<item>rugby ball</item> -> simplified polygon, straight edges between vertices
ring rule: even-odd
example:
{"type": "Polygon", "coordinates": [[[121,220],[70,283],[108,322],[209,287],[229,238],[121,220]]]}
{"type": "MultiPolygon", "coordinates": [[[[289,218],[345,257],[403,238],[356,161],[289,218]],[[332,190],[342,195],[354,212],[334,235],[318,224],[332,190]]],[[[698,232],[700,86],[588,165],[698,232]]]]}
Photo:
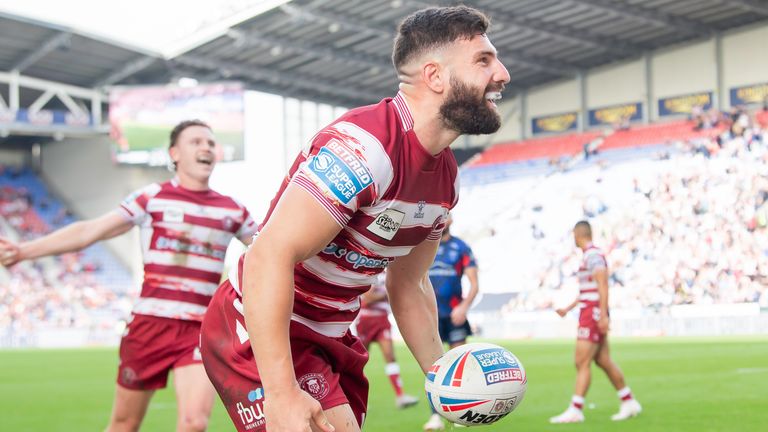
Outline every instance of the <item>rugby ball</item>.
{"type": "Polygon", "coordinates": [[[484,425],[495,423],[506,416],[516,408],[523,399],[527,386],[527,378],[523,365],[516,356],[504,348],[493,344],[485,343],[471,343],[454,348],[447,352],[432,365],[428,372],[425,383],[427,398],[435,411],[450,422],[467,426],[484,425]]]}

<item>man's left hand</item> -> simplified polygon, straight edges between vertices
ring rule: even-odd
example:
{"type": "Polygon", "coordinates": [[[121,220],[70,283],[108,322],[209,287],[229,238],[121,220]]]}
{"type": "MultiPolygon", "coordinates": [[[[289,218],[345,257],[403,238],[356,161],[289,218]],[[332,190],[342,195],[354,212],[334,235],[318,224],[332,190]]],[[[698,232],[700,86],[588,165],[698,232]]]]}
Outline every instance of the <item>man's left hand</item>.
{"type": "Polygon", "coordinates": [[[599,320],[597,324],[599,332],[602,334],[607,334],[610,328],[610,319],[606,316],[602,316],[599,320]]]}
{"type": "Polygon", "coordinates": [[[450,315],[453,326],[458,326],[463,325],[466,321],[466,317],[467,309],[464,305],[459,305],[452,310],[450,315]]]}

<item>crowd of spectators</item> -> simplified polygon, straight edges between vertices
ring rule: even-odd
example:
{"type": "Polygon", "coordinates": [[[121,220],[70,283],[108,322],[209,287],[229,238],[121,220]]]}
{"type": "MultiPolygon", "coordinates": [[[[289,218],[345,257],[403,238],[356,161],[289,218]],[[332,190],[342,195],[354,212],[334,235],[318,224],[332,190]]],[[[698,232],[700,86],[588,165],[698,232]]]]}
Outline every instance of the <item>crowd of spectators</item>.
{"type": "MultiPolygon", "coordinates": [[[[116,328],[129,314],[131,302],[130,296],[102,283],[100,279],[101,263],[95,259],[87,259],[83,253],[70,253],[64,255],[20,263],[10,268],[0,268],[0,345],[16,345],[33,344],[36,333],[43,329],[75,329],[94,330],[116,328]]],[[[51,197],[36,198],[25,187],[11,186],[7,180],[18,175],[17,168],[0,167],[0,236],[16,241],[25,241],[37,238],[55,229],[40,216],[39,210],[49,205],[51,197]]],[[[68,214],[66,209],[53,216],[53,224],[66,221],[68,214]]]]}
{"type": "MultiPolygon", "coordinates": [[[[509,281],[533,279],[505,308],[514,311],[547,309],[570,302],[578,289],[575,274],[580,262],[580,253],[574,248],[570,229],[575,221],[559,219],[558,223],[546,225],[545,208],[579,207],[578,217],[590,220],[596,229],[595,243],[605,251],[611,270],[611,305],[627,309],[665,309],[675,305],[694,304],[701,305],[755,302],[768,308],[768,128],[760,124],[768,114],[768,109],[750,117],[744,110],[734,109],[730,114],[717,116],[724,133],[714,137],[678,143],[644,161],[623,161],[618,167],[597,159],[582,162],[593,166],[593,170],[565,172],[557,179],[546,177],[541,182],[559,181],[566,186],[555,195],[536,197],[536,211],[524,211],[503,222],[529,227],[528,254],[538,258],[517,267],[513,264],[495,271],[504,271],[509,281]]],[[[510,238],[499,238],[499,242],[507,242],[510,238]]]]}

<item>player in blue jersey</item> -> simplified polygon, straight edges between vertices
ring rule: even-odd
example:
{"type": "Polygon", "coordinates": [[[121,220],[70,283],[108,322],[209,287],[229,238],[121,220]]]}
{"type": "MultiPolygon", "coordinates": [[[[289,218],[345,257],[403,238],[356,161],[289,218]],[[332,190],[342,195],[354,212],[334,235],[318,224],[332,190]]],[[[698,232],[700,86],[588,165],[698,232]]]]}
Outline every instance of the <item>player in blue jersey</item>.
{"type": "MultiPolygon", "coordinates": [[[[435,293],[438,309],[438,322],[440,338],[452,348],[465,344],[468,336],[472,334],[471,328],[467,319],[467,313],[479,291],[477,264],[471,249],[465,242],[449,233],[453,215],[449,215],[434,262],[429,270],[429,278],[435,293]],[[464,297],[462,289],[462,278],[465,274],[470,282],[469,292],[464,297]]],[[[443,430],[444,426],[441,417],[434,412],[424,427],[425,431],[443,430]]]]}

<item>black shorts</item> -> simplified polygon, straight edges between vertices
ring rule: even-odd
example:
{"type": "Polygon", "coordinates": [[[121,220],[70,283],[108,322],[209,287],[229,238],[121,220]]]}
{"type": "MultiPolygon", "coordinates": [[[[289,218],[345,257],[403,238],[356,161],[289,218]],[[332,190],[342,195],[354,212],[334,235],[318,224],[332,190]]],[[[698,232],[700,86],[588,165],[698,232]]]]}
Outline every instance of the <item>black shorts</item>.
{"type": "Polygon", "coordinates": [[[468,336],[473,335],[468,321],[465,321],[463,325],[455,326],[452,322],[450,316],[446,317],[439,317],[438,321],[440,337],[443,343],[452,344],[465,342],[468,336]]]}

